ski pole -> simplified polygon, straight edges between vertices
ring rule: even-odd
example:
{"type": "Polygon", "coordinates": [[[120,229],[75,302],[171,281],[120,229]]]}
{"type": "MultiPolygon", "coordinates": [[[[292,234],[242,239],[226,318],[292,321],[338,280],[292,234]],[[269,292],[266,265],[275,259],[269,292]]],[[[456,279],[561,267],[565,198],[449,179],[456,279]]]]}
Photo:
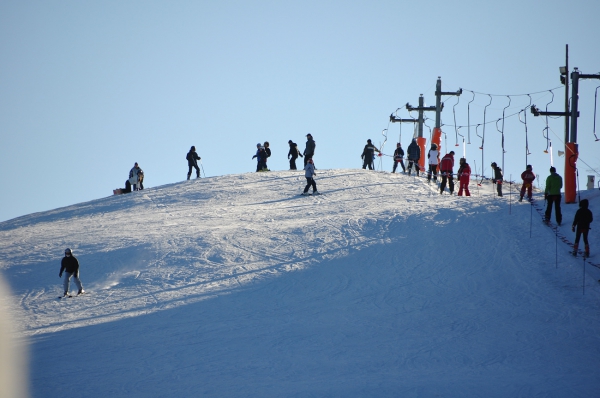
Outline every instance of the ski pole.
{"type": "Polygon", "coordinates": [[[203,168],[202,160],[200,158],[200,164],[203,175],[204,173],[204,178],[206,178],[206,175],[203,168]]]}

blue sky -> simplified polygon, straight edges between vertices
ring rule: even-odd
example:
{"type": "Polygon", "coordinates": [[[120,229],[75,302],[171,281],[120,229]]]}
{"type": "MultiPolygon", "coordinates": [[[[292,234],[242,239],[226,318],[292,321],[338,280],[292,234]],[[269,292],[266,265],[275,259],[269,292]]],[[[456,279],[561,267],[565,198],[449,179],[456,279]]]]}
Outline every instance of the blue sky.
{"type": "MultiPolygon", "coordinates": [[[[316,168],[361,168],[360,153],[369,137],[378,145],[385,141],[382,130],[389,129],[383,152],[391,155],[401,132],[398,124],[389,125],[389,115],[408,102],[415,107],[422,93],[427,105],[434,105],[435,80],[441,75],[443,91],[470,90],[478,93],[466,112],[473,95],[466,91],[455,108],[457,97],[447,97],[442,117],[447,146],[455,149],[454,116],[459,126],[473,125],[466,151],[470,165],[481,169],[480,138],[485,107],[493,93],[492,104],[486,109],[486,122],[499,120],[511,94],[511,106],[504,113],[514,115],[529,105],[529,97],[512,95],[532,93],[532,102],[543,110],[552,97],[548,90],[560,86],[558,67],[565,63],[565,45],[569,43],[569,65],[589,74],[600,72],[599,32],[596,19],[600,12],[600,2],[574,1],[567,7],[558,2],[509,1],[493,4],[475,1],[436,1],[424,3],[389,1],[250,1],[113,1],[91,2],[61,1],[3,1],[0,5],[0,152],[1,220],[108,196],[118,187],[122,187],[135,161],[144,169],[146,188],[184,180],[187,170],[185,155],[191,145],[196,145],[207,177],[255,170],[252,158],[257,142],[270,141],[273,154],[268,166],[274,170],[287,170],[287,141],[292,138],[303,150],[306,133],[312,133],[317,143],[316,168]]],[[[531,155],[525,156],[525,126],[517,115],[505,119],[505,176],[515,179],[529,162],[545,178],[550,161],[543,132],[547,120],[527,114],[527,138],[531,155]]],[[[580,184],[585,185],[585,176],[600,168],[599,143],[593,139],[594,92],[600,80],[580,81],[579,162],[580,184]]],[[[489,175],[489,162],[501,160],[500,134],[494,123],[485,124],[484,173],[489,175]]],[[[555,164],[562,175],[564,160],[555,153],[563,147],[564,123],[561,118],[549,120],[555,164]]],[[[549,110],[563,111],[564,89],[558,88],[549,110]]],[[[402,144],[406,148],[412,135],[412,125],[402,125],[402,144]]],[[[382,158],[381,168],[391,172],[391,157],[382,158]]],[[[399,117],[417,117],[400,108],[399,117]]],[[[427,123],[433,129],[433,113],[427,123]]]]}

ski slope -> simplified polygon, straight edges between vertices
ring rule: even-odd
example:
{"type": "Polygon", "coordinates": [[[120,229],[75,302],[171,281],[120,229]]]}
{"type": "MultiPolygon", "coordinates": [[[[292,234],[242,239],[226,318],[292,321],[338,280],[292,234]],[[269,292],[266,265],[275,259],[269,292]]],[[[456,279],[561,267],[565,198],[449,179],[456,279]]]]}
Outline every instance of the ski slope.
{"type": "MultiPolygon", "coordinates": [[[[600,269],[569,254],[570,247],[543,223],[530,203],[516,203],[517,195],[494,196],[491,183],[471,184],[471,197],[440,195],[434,185],[407,175],[348,169],[317,171],[316,179],[321,196],[299,196],[306,182],[301,170],[231,175],[182,182],[26,216],[0,223],[0,268],[13,293],[5,299],[22,341],[28,341],[30,390],[32,397],[160,397],[183,396],[232,397],[396,397],[400,396],[585,397],[598,395],[600,356],[600,269]],[[64,248],[72,248],[81,265],[81,279],[88,295],[58,301],[63,287],[58,275],[64,248]]],[[[592,261],[599,261],[600,238],[595,227],[600,221],[600,191],[582,191],[597,219],[590,234],[592,261]]],[[[573,240],[570,225],[578,205],[563,205],[563,225],[558,232],[573,240]]]]}

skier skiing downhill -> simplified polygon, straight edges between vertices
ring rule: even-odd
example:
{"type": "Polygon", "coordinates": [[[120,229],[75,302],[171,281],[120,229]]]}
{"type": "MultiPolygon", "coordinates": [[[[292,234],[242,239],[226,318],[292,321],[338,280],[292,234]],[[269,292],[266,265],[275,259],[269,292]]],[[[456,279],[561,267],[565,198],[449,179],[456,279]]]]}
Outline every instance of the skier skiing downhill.
{"type": "Polygon", "coordinates": [[[408,167],[408,174],[410,175],[412,171],[413,163],[416,170],[416,175],[419,176],[420,167],[418,163],[421,153],[420,147],[418,146],[416,138],[413,138],[411,144],[407,147],[408,167]]]}
{"type": "Polygon", "coordinates": [[[70,248],[66,248],[65,251],[65,256],[61,262],[61,268],[59,273],[59,277],[62,277],[64,270],[65,276],[63,282],[64,293],[62,297],[68,297],[69,295],[70,278],[74,277],[75,284],[78,288],[78,295],[85,293],[81,282],[79,278],[79,263],[76,257],[74,257],[70,248]]]}
{"type": "Polygon", "coordinates": [[[396,173],[397,165],[400,164],[404,174],[406,171],[405,166],[403,160],[404,155],[405,155],[404,151],[401,146],[401,143],[397,143],[397,147],[395,151],[394,152],[394,163],[392,173],[396,173]]]}
{"type": "Polygon", "coordinates": [[[440,163],[440,171],[442,179],[440,186],[440,194],[443,194],[446,184],[447,180],[449,184],[449,191],[451,196],[454,190],[453,171],[454,161],[454,157],[455,151],[451,151],[443,157],[440,163]]]}
{"type": "Polygon", "coordinates": [[[533,182],[536,177],[532,170],[532,165],[527,165],[525,171],[521,175],[523,182],[522,187],[520,193],[520,197],[519,201],[521,202],[525,194],[526,189],[527,190],[528,200],[532,200],[532,190],[533,182]]]}
{"type": "Polygon", "coordinates": [[[588,240],[588,234],[590,229],[590,225],[593,220],[593,215],[589,208],[589,203],[588,199],[582,199],[579,204],[579,208],[576,213],[574,219],[572,226],[572,231],[576,232],[576,238],[575,238],[573,255],[577,256],[580,238],[583,234],[583,240],[585,247],[584,253],[585,257],[589,257],[590,251],[588,240]]]}
{"type": "Polygon", "coordinates": [[[470,180],[471,169],[467,162],[465,158],[460,158],[459,162],[460,164],[459,168],[457,172],[457,176],[459,181],[459,189],[458,196],[462,196],[464,191],[466,196],[470,196],[470,192],[468,187],[470,180]]]}
{"type": "Polygon", "coordinates": [[[307,185],[306,185],[302,195],[307,196],[309,188],[312,186],[313,191],[313,195],[319,195],[319,192],[317,190],[316,183],[314,179],[314,175],[316,175],[314,163],[311,157],[310,159],[307,160],[307,164],[304,169],[305,171],[305,176],[307,181],[307,185]]]}

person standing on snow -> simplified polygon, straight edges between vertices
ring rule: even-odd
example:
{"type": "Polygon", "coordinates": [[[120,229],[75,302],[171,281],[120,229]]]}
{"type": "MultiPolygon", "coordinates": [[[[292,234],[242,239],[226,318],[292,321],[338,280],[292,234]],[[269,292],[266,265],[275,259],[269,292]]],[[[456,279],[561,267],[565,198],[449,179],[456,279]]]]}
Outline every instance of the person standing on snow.
{"type": "Polygon", "coordinates": [[[369,170],[373,170],[373,166],[374,154],[376,152],[380,153],[379,149],[378,149],[372,144],[371,139],[368,139],[363,151],[362,155],[361,153],[361,157],[363,160],[363,164],[362,168],[365,169],[368,165],[369,169],[369,170]]]}
{"type": "Polygon", "coordinates": [[[186,156],[188,163],[189,170],[187,174],[187,180],[191,180],[190,179],[192,173],[192,169],[195,168],[196,172],[196,178],[200,178],[200,170],[197,163],[197,160],[201,160],[201,159],[196,152],[196,150],[195,146],[191,146],[190,150],[186,156]]]}
{"type": "Polygon", "coordinates": [[[307,185],[306,185],[302,195],[307,196],[309,188],[312,186],[313,191],[313,195],[317,195],[321,194],[317,191],[316,183],[314,179],[314,175],[316,175],[314,163],[312,158],[307,159],[307,164],[304,169],[305,171],[305,176],[307,181],[307,185]]]}
{"type": "Polygon", "coordinates": [[[459,162],[460,164],[459,168],[457,172],[457,177],[459,181],[459,189],[458,196],[462,196],[464,191],[466,196],[470,196],[470,192],[468,187],[470,180],[471,170],[465,158],[460,158],[459,162]]]}
{"type": "Polygon", "coordinates": [[[453,172],[454,160],[454,156],[455,152],[451,151],[443,157],[440,163],[440,171],[442,179],[440,186],[440,194],[443,194],[447,180],[449,184],[449,191],[452,196],[454,189],[453,172]]]}
{"type": "Polygon", "coordinates": [[[306,135],[307,139],[306,145],[303,155],[304,153],[304,166],[306,167],[308,160],[313,158],[315,152],[316,146],[316,144],[311,134],[310,133],[306,135]]]}
{"type": "Polygon", "coordinates": [[[303,157],[303,155],[299,153],[297,146],[298,145],[291,140],[289,140],[288,143],[290,148],[288,154],[288,159],[290,163],[290,170],[297,170],[296,164],[296,160],[298,156],[303,157]]]}
{"type": "Polygon", "coordinates": [[[264,160],[264,171],[271,171],[268,169],[267,162],[268,159],[271,155],[270,145],[268,141],[265,141],[264,144],[263,144],[266,156],[264,160]]]}
{"type": "Polygon", "coordinates": [[[418,146],[416,138],[413,138],[411,144],[407,147],[408,167],[408,174],[411,175],[413,164],[416,170],[416,175],[419,176],[420,168],[418,163],[420,159],[421,151],[420,147],[418,146]]]}
{"type": "Polygon", "coordinates": [[[74,277],[75,284],[78,288],[78,295],[85,293],[81,282],[79,278],[79,264],[78,259],[74,257],[70,248],[65,249],[65,256],[61,262],[61,268],[59,273],[59,277],[62,277],[64,271],[65,275],[63,283],[64,292],[63,297],[65,297],[69,295],[70,278],[74,277]]]}
{"type": "Polygon", "coordinates": [[[134,167],[130,170],[129,177],[129,181],[132,186],[134,191],[141,190],[143,189],[143,172],[139,166],[137,162],[135,162],[134,167]]]}
{"type": "Polygon", "coordinates": [[[439,161],[439,157],[440,155],[437,144],[433,143],[429,151],[428,156],[428,160],[429,168],[427,176],[427,181],[430,182],[433,173],[433,181],[437,183],[437,172],[439,161]]]}
{"type": "Polygon", "coordinates": [[[496,184],[497,188],[497,195],[499,196],[503,196],[502,191],[502,187],[503,177],[502,173],[501,168],[498,167],[496,162],[492,162],[491,164],[492,170],[493,168],[494,175],[492,179],[493,184],[496,184]]]}
{"type": "Polygon", "coordinates": [[[545,213],[545,221],[550,222],[552,211],[552,205],[554,202],[555,208],[555,216],[557,224],[561,225],[562,220],[562,216],[560,204],[561,200],[561,191],[563,184],[562,177],[556,173],[555,167],[550,167],[550,175],[546,178],[545,198],[547,201],[547,207],[545,213]]]}
{"type": "Polygon", "coordinates": [[[397,147],[395,151],[393,156],[394,162],[393,169],[392,173],[395,173],[397,168],[398,162],[401,166],[404,174],[406,171],[405,166],[403,162],[403,158],[405,154],[404,151],[401,146],[401,143],[397,143],[397,147]]]}
{"type": "Polygon", "coordinates": [[[520,197],[519,202],[522,202],[526,189],[527,191],[528,200],[532,200],[532,192],[533,182],[537,176],[532,172],[532,165],[527,165],[525,171],[521,175],[523,182],[520,193],[520,197]]]}
{"type": "Polygon", "coordinates": [[[579,208],[576,213],[574,219],[572,226],[572,231],[576,232],[576,238],[575,238],[573,255],[577,256],[578,247],[581,235],[583,235],[583,240],[585,247],[584,256],[589,258],[590,252],[588,240],[588,234],[590,229],[590,225],[593,220],[593,216],[592,212],[588,209],[589,205],[588,199],[582,199],[579,204],[579,208]]]}
{"type": "Polygon", "coordinates": [[[257,160],[257,167],[256,172],[259,172],[264,171],[262,170],[266,168],[266,154],[265,149],[261,146],[260,142],[256,144],[257,149],[256,153],[252,158],[252,159],[256,158],[257,160]]]}

